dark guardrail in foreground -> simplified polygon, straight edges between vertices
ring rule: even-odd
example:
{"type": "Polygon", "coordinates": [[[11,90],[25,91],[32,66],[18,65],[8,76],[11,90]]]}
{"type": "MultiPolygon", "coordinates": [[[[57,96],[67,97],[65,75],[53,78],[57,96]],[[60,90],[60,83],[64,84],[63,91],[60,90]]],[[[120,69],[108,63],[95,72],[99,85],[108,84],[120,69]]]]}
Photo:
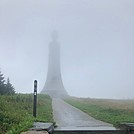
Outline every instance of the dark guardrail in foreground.
{"type": "Polygon", "coordinates": [[[127,131],[125,130],[56,130],[55,129],[54,134],[127,134],[127,131]]]}
{"type": "Polygon", "coordinates": [[[68,129],[66,130],[58,129],[53,126],[56,126],[52,123],[35,122],[34,122],[33,127],[32,129],[31,127],[31,130],[38,131],[46,130],[49,134],[134,134],[134,123],[120,123],[119,128],[120,129],[108,130],[68,130],[68,129]]]}
{"type": "Polygon", "coordinates": [[[134,134],[134,123],[120,123],[119,128],[120,129],[110,130],[54,130],[54,134],[134,134]]]}

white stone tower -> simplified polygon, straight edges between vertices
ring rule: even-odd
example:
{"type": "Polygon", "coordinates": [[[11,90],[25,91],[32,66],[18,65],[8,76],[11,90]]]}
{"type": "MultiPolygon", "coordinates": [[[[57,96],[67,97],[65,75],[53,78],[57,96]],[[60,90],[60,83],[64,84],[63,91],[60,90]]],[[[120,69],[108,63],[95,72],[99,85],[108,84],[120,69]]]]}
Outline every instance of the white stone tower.
{"type": "Polygon", "coordinates": [[[60,98],[64,98],[68,97],[68,94],[65,89],[63,84],[61,76],[60,59],[60,45],[58,41],[58,35],[56,31],[54,31],[52,35],[52,41],[49,45],[49,58],[48,69],[46,82],[44,87],[42,91],[40,92],[42,93],[50,95],[53,99],[53,97],[60,98]]]}

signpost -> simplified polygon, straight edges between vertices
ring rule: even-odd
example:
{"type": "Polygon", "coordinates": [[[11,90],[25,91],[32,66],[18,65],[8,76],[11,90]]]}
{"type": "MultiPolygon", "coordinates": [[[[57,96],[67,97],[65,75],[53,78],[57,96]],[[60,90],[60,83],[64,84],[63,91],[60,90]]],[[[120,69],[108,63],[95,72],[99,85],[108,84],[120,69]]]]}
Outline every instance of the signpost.
{"type": "Polygon", "coordinates": [[[37,101],[37,80],[34,80],[34,98],[33,111],[33,116],[36,117],[36,113],[37,101]]]}

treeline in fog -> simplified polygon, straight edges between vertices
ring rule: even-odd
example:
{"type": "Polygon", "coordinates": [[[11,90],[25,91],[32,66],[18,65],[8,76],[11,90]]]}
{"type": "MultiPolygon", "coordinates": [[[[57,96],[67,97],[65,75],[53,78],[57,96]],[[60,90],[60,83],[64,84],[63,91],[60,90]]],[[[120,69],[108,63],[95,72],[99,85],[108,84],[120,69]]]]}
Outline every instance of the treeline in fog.
{"type": "Polygon", "coordinates": [[[4,77],[4,76],[0,70],[0,95],[11,95],[15,94],[15,90],[13,86],[10,82],[10,80],[8,77],[6,81],[4,77]]]}

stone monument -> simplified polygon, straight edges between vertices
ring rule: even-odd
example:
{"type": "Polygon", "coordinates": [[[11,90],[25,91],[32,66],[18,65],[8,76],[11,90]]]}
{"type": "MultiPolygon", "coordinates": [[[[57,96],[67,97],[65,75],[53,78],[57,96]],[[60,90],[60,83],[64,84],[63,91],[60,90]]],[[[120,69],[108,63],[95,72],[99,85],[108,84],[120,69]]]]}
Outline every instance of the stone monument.
{"type": "Polygon", "coordinates": [[[58,35],[56,31],[55,30],[52,34],[52,40],[49,45],[49,58],[48,69],[46,82],[44,87],[42,91],[41,92],[41,93],[46,94],[47,94],[53,98],[64,98],[68,97],[68,94],[64,87],[62,80],[61,74],[60,61],[60,45],[58,41],[58,35]]]}

